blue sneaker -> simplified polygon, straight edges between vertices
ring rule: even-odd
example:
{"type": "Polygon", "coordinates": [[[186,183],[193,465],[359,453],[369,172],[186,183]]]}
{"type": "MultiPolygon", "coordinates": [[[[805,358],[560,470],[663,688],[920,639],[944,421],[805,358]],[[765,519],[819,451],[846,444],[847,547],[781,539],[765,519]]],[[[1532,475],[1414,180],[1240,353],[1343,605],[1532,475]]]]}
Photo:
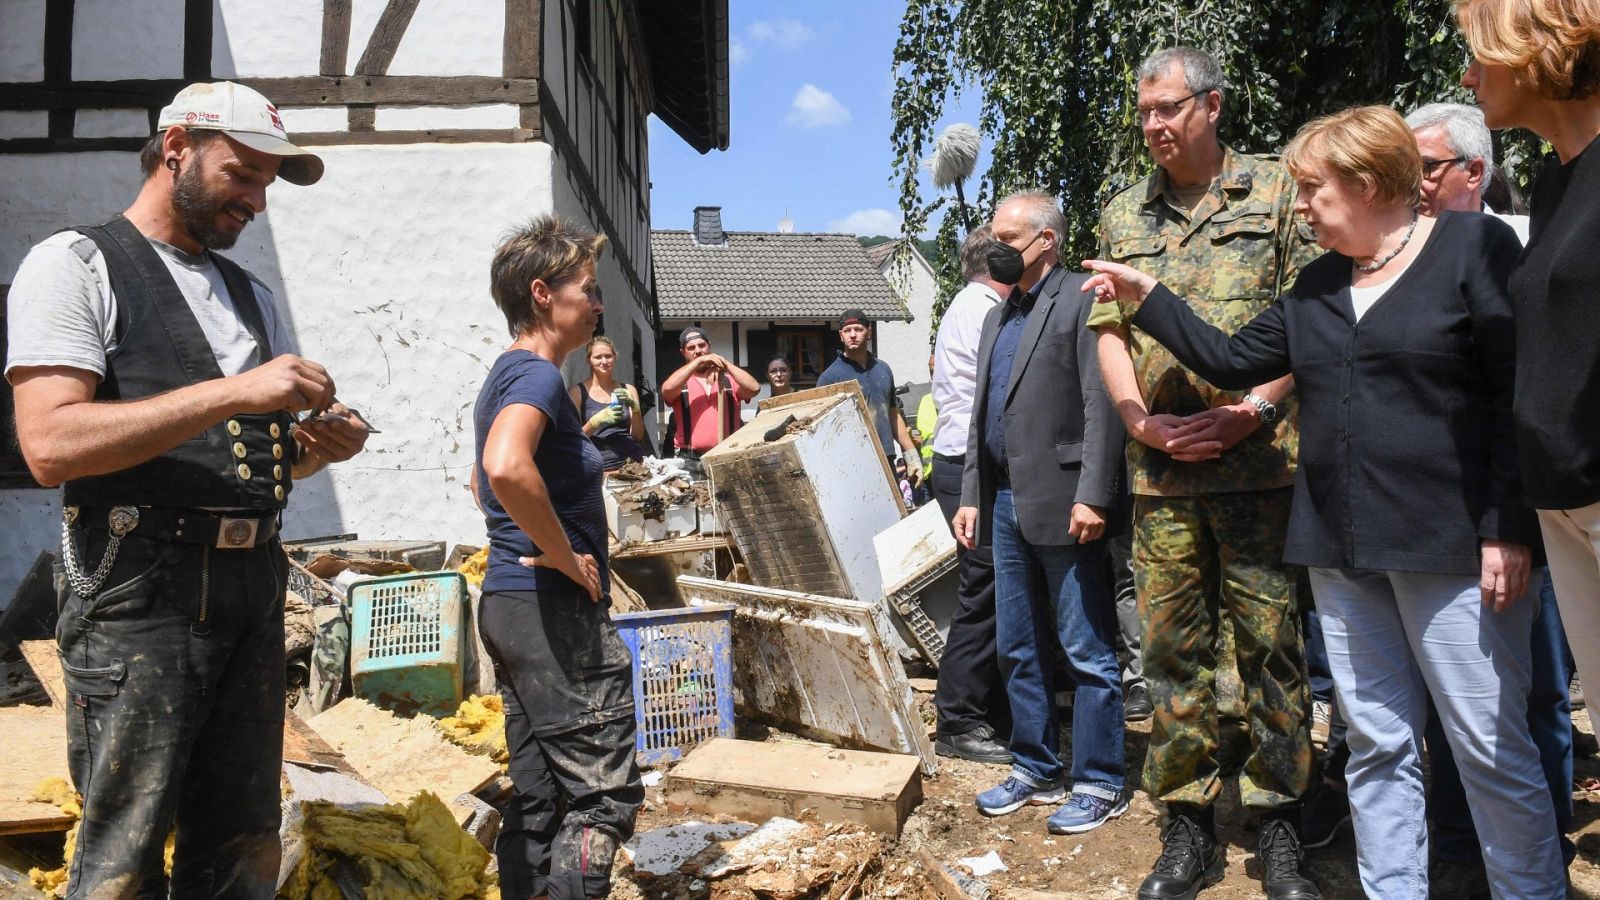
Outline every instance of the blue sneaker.
{"type": "Polygon", "coordinates": [[[1055,834],[1075,834],[1093,830],[1111,819],[1119,817],[1128,807],[1128,801],[1120,797],[1113,801],[1091,794],[1074,792],[1066,804],[1051,815],[1047,821],[1048,830],[1055,834]]]}
{"type": "Polygon", "coordinates": [[[1034,788],[1014,777],[1009,777],[998,786],[980,793],[975,800],[980,813],[990,816],[999,816],[1011,813],[1028,804],[1043,805],[1058,803],[1066,797],[1065,788],[1061,786],[1034,788]]]}

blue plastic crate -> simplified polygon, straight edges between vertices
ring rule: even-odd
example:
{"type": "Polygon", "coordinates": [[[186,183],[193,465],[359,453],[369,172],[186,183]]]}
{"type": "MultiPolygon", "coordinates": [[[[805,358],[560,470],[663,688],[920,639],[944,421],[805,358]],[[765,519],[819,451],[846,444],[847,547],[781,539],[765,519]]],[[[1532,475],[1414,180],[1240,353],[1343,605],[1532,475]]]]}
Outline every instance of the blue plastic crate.
{"type": "Polygon", "coordinates": [[[462,700],[464,655],[462,646],[467,592],[464,578],[454,571],[401,575],[363,580],[351,586],[351,675],[354,692],[379,706],[406,715],[422,712],[448,716],[462,700]]]}
{"type": "Polygon", "coordinates": [[[633,658],[633,688],[637,729],[636,750],[640,765],[653,765],[680,759],[686,749],[713,737],[733,735],[732,605],[622,613],[611,617],[633,658]]]}

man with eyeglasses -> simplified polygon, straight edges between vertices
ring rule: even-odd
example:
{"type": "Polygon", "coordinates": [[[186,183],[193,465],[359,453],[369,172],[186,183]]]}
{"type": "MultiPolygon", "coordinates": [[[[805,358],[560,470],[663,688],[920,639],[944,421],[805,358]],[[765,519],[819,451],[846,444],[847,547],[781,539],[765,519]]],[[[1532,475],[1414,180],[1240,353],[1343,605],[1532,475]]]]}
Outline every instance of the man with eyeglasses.
{"type": "MultiPolygon", "coordinates": [[[[1229,718],[1248,723],[1249,750],[1239,774],[1241,803],[1260,816],[1259,847],[1264,888],[1272,900],[1320,898],[1316,885],[1301,873],[1297,814],[1311,783],[1310,706],[1296,586],[1282,559],[1297,447],[1292,381],[1284,378],[1243,394],[1219,390],[1180,365],[1163,347],[1127,326],[1116,304],[1099,304],[1088,324],[1100,330],[1100,360],[1107,389],[1126,425],[1133,508],[1132,561],[1140,611],[1144,676],[1156,712],[1142,780],[1147,790],[1168,807],[1162,854],[1138,892],[1141,899],[1188,898],[1223,876],[1212,808],[1221,792],[1223,734],[1219,724],[1229,718]]],[[[1137,94],[1139,124],[1158,171],[1112,197],[1101,214],[1101,254],[1175,284],[1206,322],[1233,332],[1267,308],[1293,281],[1299,267],[1321,253],[1293,218],[1294,183],[1275,158],[1241,154],[1217,138],[1225,84],[1219,63],[1199,49],[1176,47],[1149,56],[1140,67],[1137,94]]]]}

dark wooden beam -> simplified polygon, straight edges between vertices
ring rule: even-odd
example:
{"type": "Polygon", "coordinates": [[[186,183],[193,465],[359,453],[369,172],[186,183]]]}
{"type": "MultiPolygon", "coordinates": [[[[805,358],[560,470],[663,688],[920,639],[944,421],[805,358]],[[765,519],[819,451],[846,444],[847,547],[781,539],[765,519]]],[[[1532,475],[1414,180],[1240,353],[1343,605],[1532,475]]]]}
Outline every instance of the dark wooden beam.
{"type": "Polygon", "coordinates": [[[345,75],[351,34],[352,0],[324,0],[319,69],[320,74],[330,76],[340,76],[345,75]]]}
{"type": "Polygon", "coordinates": [[[213,0],[185,0],[183,60],[184,79],[189,82],[209,82],[212,78],[213,22],[213,0]]]}
{"type": "MultiPolygon", "coordinates": [[[[539,80],[498,78],[490,76],[310,76],[283,78],[245,78],[238,81],[262,93],[280,107],[314,106],[342,106],[354,104],[419,105],[537,104],[539,96],[539,80]]],[[[0,110],[143,108],[164,106],[187,82],[182,79],[148,79],[119,81],[85,81],[67,84],[46,82],[6,84],[0,91],[0,110]]]]}
{"type": "Polygon", "coordinates": [[[307,132],[293,134],[292,139],[299,146],[383,145],[427,143],[464,143],[475,142],[498,143],[517,143],[539,141],[541,136],[538,132],[520,128],[484,129],[401,130],[358,132],[307,132]]]}
{"type": "Polygon", "coordinates": [[[347,111],[347,124],[350,132],[371,132],[375,130],[375,117],[376,107],[369,105],[351,105],[347,111]]]}
{"type": "MultiPolygon", "coordinates": [[[[46,83],[62,84],[72,80],[72,41],[74,22],[75,0],[59,0],[59,2],[47,3],[45,9],[45,28],[43,52],[44,79],[46,83]]],[[[72,138],[75,120],[75,107],[66,107],[42,105],[33,109],[48,109],[48,133],[53,138],[72,138]]]]}
{"type": "Polygon", "coordinates": [[[356,75],[385,75],[390,65],[420,0],[388,0],[364,52],[354,68],[356,75]]]}
{"type": "Polygon", "coordinates": [[[503,74],[509,78],[537,78],[540,74],[540,58],[542,46],[542,15],[544,0],[506,0],[505,7],[503,58],[503,74]]]}

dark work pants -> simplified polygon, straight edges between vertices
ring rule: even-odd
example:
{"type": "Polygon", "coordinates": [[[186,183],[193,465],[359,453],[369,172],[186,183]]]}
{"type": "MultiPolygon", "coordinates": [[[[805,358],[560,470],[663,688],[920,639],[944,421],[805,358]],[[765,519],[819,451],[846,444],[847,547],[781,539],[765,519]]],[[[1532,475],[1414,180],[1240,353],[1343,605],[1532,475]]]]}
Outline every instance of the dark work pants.
{"type": "MultiPolygon", "coordinates": [[[[995,575],[991,548],[984,546],[972,551],[957,547],[960,580],[958,609],[949,626],[945,649],[940,662],[935,699],[939,734],[959,736],[988,723],[1002,738],[1011,732],[1009,705],[999,670],[995,626],[995,575]]],[[[933,462],[932,483],[934,496],[948,525],[960,506],[962,464],[935,455],[933,462]]]]}
{"type": "Polygon", "coordinates": [[[635,728],[631,657],[609,618],[607,604],[591,602],[574,584],[547,591],[487,592],[480,603],[480,632],[493,663],[505,707],[510,776],[515,792],[506,809],[495,848],[503,897],[520,899],[547,894],[553,900],[577,900],[607,896],[616,848],[631,836],[644,791],[635,759],[635,728]]]}
{"type": "Polygon", "coordinates": [[[1107,541],[1108,556],[1115,606],[1119,655],[1124,696],[1130,688],[1144,684],[1141,644],[1142,627],[1138,608],[1137,593],[1132,564],[1132,546],[1131,499],[1125,498],[1113,514],[1123,518],[1119,532],[1107,541]]]}
{"type": "MultiPolygon", "coordinates": [[[[69,768],[85,803],[70,874],[68,898],[167,897],[169,888],[163,869],[163,844],[175,824],[177,831],[170,897],[272,898],[279,867],[280,782],[285,693],[283,607],[288,565],[277,541],[251,550],[223,550],[139,538],[137,532],[125,538],[104,588],[88,601],[68,589],[62,600],[57,635],[68,699],[69,768]]],[[[107,538],[105,531],[74,529],[79,558],[89,572],[101,561],[107,538]]]]}

